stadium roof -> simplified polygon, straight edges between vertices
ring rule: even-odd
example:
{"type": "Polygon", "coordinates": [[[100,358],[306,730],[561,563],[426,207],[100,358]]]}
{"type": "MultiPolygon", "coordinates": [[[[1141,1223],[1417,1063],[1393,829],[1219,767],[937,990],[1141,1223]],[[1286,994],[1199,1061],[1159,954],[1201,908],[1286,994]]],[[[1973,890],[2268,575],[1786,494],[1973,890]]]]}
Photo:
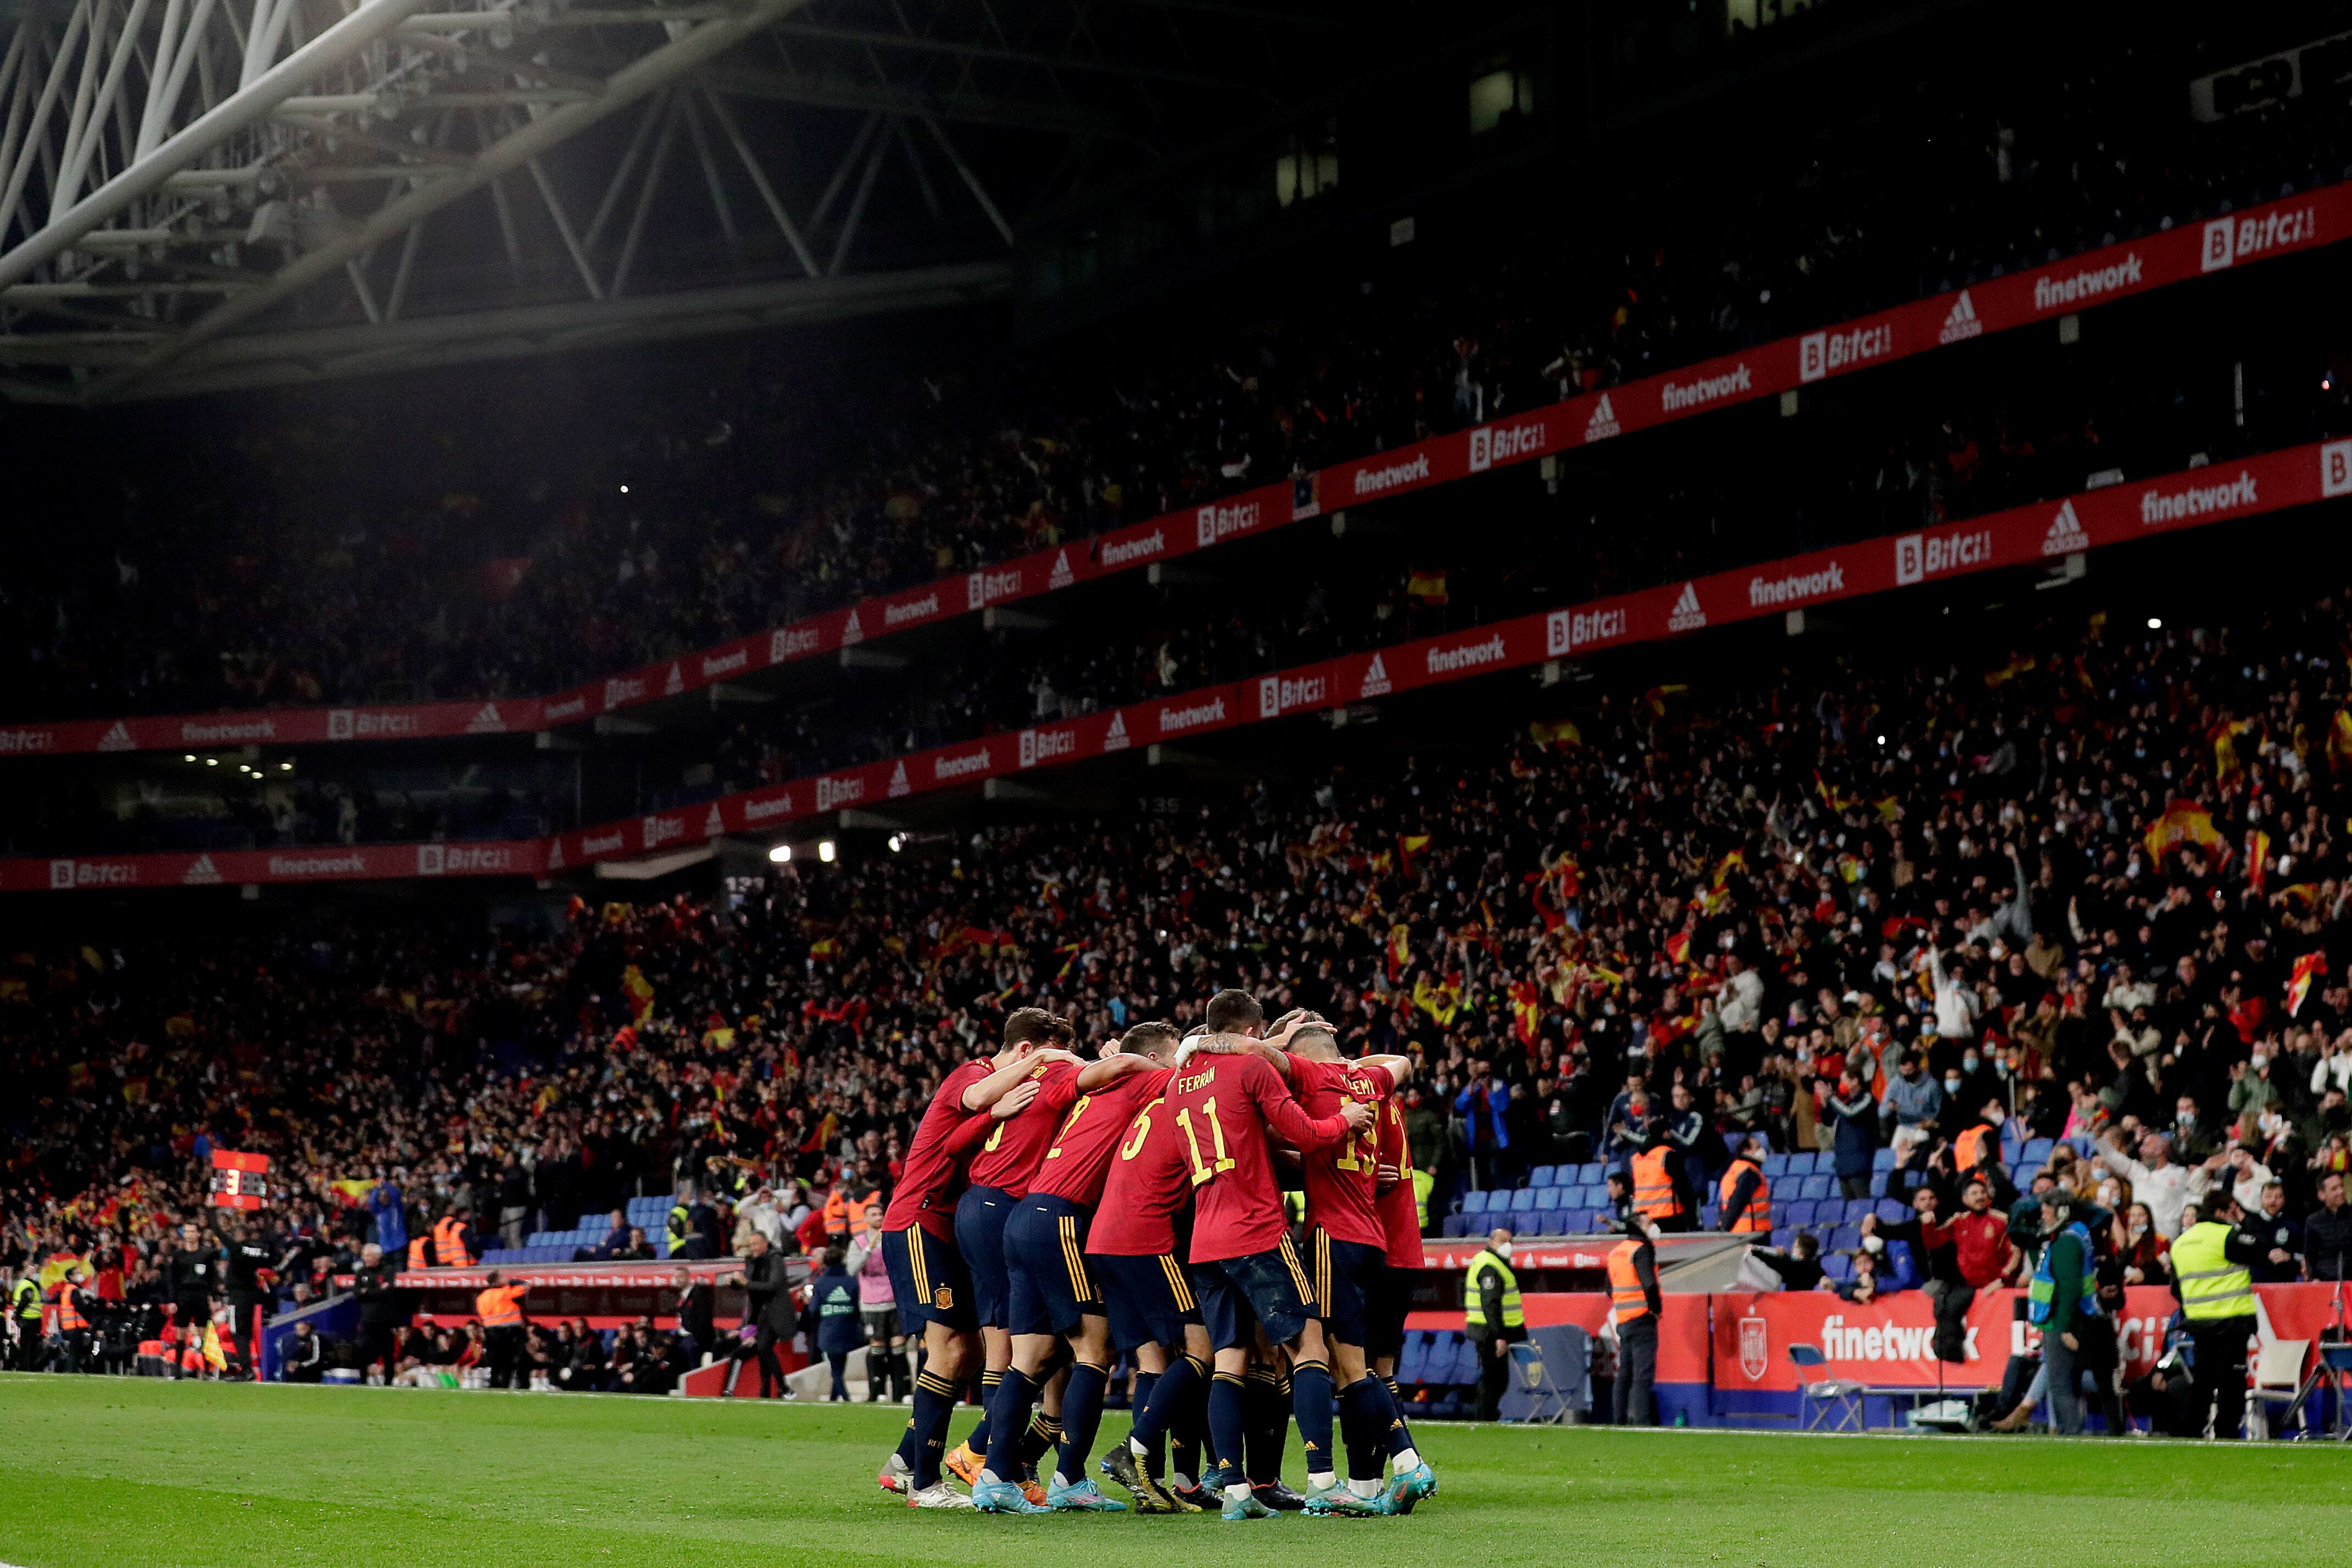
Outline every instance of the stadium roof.
{"type": "Polygon", "coordinates": [[[1375,47],[1411,5],[1349,5],[1342,0],[0,0],[0,392],[14,399],[94,403],[310,381],[1009,297],[1027,215],[1311,99],[1356,50],[1375,47]]]}

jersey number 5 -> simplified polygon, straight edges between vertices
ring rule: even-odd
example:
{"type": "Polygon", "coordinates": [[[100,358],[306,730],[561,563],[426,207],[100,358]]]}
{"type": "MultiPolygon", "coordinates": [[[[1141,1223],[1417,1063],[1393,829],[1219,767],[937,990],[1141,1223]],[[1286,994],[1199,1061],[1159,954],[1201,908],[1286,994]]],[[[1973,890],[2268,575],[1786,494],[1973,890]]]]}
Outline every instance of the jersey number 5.
{"type": "Polygon", "coordinates": [[[1215,1100],[1212,1098],[1203,1103],[1202,1110],[1209,1130],[1214,1155],[1213,1162],[1204,1161],[1189,1107],[1177,1112],[1176,1121],[1184,1136],[1192,1170],[1191,1183],[1196,1187],[1212,1180],[1216,1174],[1234,1167],[1236,1162],[1228,1155],[1226,1145],[1217,1116],[1215,1100]]]}

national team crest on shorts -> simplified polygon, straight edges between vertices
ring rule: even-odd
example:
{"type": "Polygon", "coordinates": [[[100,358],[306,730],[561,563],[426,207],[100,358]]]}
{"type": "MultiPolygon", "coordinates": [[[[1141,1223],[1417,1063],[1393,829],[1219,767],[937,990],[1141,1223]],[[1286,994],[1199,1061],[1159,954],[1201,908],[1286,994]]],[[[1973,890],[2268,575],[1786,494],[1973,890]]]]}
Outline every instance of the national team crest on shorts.
{"type": "Polygon", "coordinates": [[[1742,1371],[1751,1382],[1760,1382],[1769,1367],[1767,1320],[1759,1316],[1748,1316],[1738,1320],[1739,1340],[1739,1364],[1742,1371]]]}
{"type": "Polygon", "coordinates": [[[952,1291],[949,1286],[941,1285],[933,1293],[933,1304],[936,1310],[943,1312],[952,1311],[953,1307],[952,1291]]]}

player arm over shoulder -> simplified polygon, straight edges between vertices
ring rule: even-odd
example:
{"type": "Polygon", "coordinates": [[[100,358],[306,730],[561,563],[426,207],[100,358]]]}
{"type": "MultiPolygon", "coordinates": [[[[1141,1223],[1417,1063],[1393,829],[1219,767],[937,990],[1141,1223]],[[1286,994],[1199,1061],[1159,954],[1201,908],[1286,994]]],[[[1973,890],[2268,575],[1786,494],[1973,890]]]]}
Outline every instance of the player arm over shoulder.
{"type": "Polygon", "coordinates": [[[1264,1120],[1276,1134],[1305,1153],[1330,1148],[1370,1124],[1373,1115],[1370,1108],[1358,1102],[1346,1102],[1339,1114],[1319,1120],[1308,1117],[1277,1076],[1269,1072],[1250,1074],[1246,1091],[1257,1103],[1264,1120]]]}
{"type": "Polygon", "coordinates": [[[1156,1070],[1160,1064],[1144,1054],[1122,1053],[1085,1063],[1077,1075],[1076,1087],[1079,1093],[1091,1093],[1131,1073],[1156,1070]]]}
{"type": "Polygon", "coordinates": [[[1356,1060],[1354,1065],[1362,1068],[1378,1069],[1386,1072],[1391,1080],[1391,1091],[1401,1087],[1412,1079],[1414,1062],[1411,1057],[1399,1054],[1369,1054],[1356,1060]]]}
{"type": "Polygon", "coordinates": [[[961,1097],[962,1107],[969,1112],[989,1109],[1018,1084],[1033,1076],[1040,1066],[1051,1061],[1062,1061],[1075,1063],[1079,1060],[1068,1051],[1053,1049],[1025,1054],[998,1069],[967,1087],[961,1097]]]}

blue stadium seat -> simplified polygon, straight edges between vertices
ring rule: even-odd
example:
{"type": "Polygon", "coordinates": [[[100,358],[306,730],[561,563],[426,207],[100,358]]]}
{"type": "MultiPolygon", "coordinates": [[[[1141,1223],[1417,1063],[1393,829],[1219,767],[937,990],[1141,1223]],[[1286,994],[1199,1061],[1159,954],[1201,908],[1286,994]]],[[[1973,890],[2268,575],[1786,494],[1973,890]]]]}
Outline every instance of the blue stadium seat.
{"type": "Polygon", "coordinates": [[[1775,1199],[1769,1206],[1771,1221],[1776,1228],[1788,1224],[1789,1199],[1775,1199]]]}
{"type": "Polygon", "coordinates": [[[1791,1246],[1796,1233],[1793,1228],[1786,1227],[1777,1227],[1770,1232],[1772,1244],[1775,1248],[1785,1250],[1791,1246]]]}
{"type": "Polygon", "coordinates": [[[1539,1166],[1532,1168],[1529,1174],[1529,1186],[1539,1190],[1554,1186],[1557,1173],[1555,1167],[1550,1166],[1539,1166]]]}
{"type": "Polygon", "coordinates": [[[1911,1217],[1912,1211],[1908,1204],[1891,1198],[1885,1198],[1877,1203],[1875,1211],[1882,1223],[1900,1223],[1911,1217]]]}
{"type": "Polygon", "coordinates": [[[1717,1229],[1720,1214],[1718,1207],[1714,1202],[1710,1201],[1701,1206],[1699,1219],[1699,1228],[1711,1231],[1717,1229]]]}
{"type": "Polygon", "coordinates": [[[1851,1279],[1853,1271],[1852,1258],[1843,1255],[1828,1255],[1822,1260],[1825,1275],[1842,1282],[1851,1279]]]}
{"type": "Polygon", "coordinates": [[[1846,1199],[1843,1214],[1844,1220],[1849,1223],[1858,1223],[1862,1218],[1874,1212],[1875,1203],[1873,1198],[1846,1199]]]}
{"type": "Polygon", "coordinates": [[[1563,1189],[1554,1186],[1546,1186],[1536,1190],[1536,1211],[1543,1213],[1551,1213],[1560,1209],[1563,1189]]]}
{"type": "Polygon", "coordinates": [[[1858,1226],[1851,1224],[1842,1224],[1835,1228],[1826,1245],[1827,1249],[1832,1250],[1850,1250],[1859,1248],[1861,1244],[1861,1233],[1858,1226]]]}
{"type": "Polygon", "coordinates": [[[1591,1161],[1578,1167],[1582,1181],[1589,1185],[1597,1185],[1604,1182],[1608,1172],[1608,1166],[1606,1161],[1591,1161]]]}
{"type": "Polygon", "coordinates": [[[1761,1170],[1767,1177],[1780,1176],[1789,1170],[1790,1156],[1784,1154],[1768,1154],[1761,1163],[1761,1170]]]}
{"type": "Polygon", "coordinates": [[[2055,1146],[2055,1141],[2047,1137],[2036,1137],[2026,1140],[2020,1156],[2021,1161],[2037,1166],[2046,1162],[2055,1146]]]}
{"type": "Polygon", "coordinates": [[[1874,1198],[1885,1197],[1887,1194],[1892,1172],[1886,1168],[1873,1171],[1870,1180],[1870,1193],[1874,1198]]]}
{"type": "Polygon", "coordinates": [[[1463,1235],[1463,1217],[1459,1215],[1449,1215],[1443,1218],[1440,1233],[1446,1239],[1456,1239],[1463,1235]]]}
{"type": "Polygon", "coordinates": [[[1489,1194],[1483,1190],[1474,1189],[1464,1194],[1461,1208],[1461,1212],[1465,1215],[1482,1215],[1487,1212],[1489,1205],[1489,1194]]]}
{"type": "Polygon", "coordinates": [[[1816,1152],[1792,1152],[1788,1157],[1787,1171],[1792,1176],[1809,1176],[1822,1168],[1820,1155],[1816,1152]]]}
{"type": "Polygon", "coordinates": [[[1430,1336],[1427,1331],[1407,1330],[1395,1371],[1398,1383],[1402,1385],[1416,1385],[1422,1382],[1429,1348],[1430,1336]]]}
{"type": "Polygon", "coordinates": [[[1811,1200],[1799,1199],[1788,1204],[1787,1220],[1792,1227],[1802,1228],[1811,1226],[1814,1222],[1816,1204],[1811,1200]]]}
{"type": "Polygon", "coordinates": [[[1874,1152],[1873,1162],[1873,1169],[1878,1171],[1885,1171],[1894,1169],[1895,1162],[1894,1151],[1890,1148],[1881,1147],[1874,1152]]]}

